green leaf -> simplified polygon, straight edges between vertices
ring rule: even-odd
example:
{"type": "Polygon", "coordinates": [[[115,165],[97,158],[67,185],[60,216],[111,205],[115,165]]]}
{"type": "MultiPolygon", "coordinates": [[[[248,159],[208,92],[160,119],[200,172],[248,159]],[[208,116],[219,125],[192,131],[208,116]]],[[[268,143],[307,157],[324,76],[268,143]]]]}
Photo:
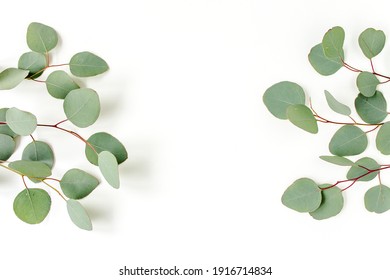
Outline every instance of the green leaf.
{"type": "MultiPolygon", "coordinates": [[[[311,49],[309,54],[308,57],[309,61],[312,66],[318,73],[322,75],[327,76],[331,75],[335,73],[342,67],[343,67],[343,63],[340,57],[330,58],[329,58],[325,56],[322,44],[320,43],[315,46],[311,49]]],[[[342,51],[341,56],[342,54],[342,59],[344,59],[344,54],[342,51]]]]}
{"type": "Polygon", "coordinates": [[[24,136],[28,136],[34,132],[37,126],[37,121],[36,116],[28,112],[20,110],[14,107],[9,109],[8,109],[6,113],[6,121],[10,129],[16,133],[16,134],[24,136]]]}
{"type": "Polygon", "coordinates": [[[90,52],[81,52],[74,55],[71,59],[69,64],[70,70],[72,74],[78,77],[88,77],[95,76],[101,74],[105,72],[109,69],[108,64],[101,58],[90,52]]]}
{"type": "Polygon", "coordinates": [[[67,202],[67,210],[70,218],[75,225],[84,230],[91,231],[92,229],[92,224],[87,212],[84,208],[79,202],[75,200],[69,199],[67,202]]]}
{"type": "Polygon", "coordinates": [[[54,154],[51,148],[47,143],[40,141],[33,141],[27,145],[24,150],[22,156],[22,160],[29,161],[36,161],[41,162],[47,165],[50,169],[53,167],[54,161],[54,154]]]}
{"type": "Polygon", "coordinates": [[[386,186],[381,184],[373,187],[368,190],[365,194],[364,199],[365,206],[368,211],[378,213],[378,214],[383,213],[389,210],[390,208],[390,189],[386,186]]]}
{"type": "Polygon", "coordinates": [[[372,97],[366,97],[361,94],[355,99],[355,108],[357,112],[361,119],[367,123],[372,124],[377,124],[383,121],[387,116],[387,104],[386,100],[381,92],[377,91],[372,97]]]}
{"type": "Polygon", "coordinates": [[[14,88],[18,85],[28,76],[29,72],[28,70],[24,70],[15,68],[8,68],[6,69],[0,73],[0,90],[8,90],[14,88]]]}
{"type": "Polygon", "coordinates": [[[74,168],[67,171],[62,178],[60,182],[60,185],[63,192],[68,198],[75,199],[82,199],[88,195],[98,186],[99,182],[95,177],[84,171],[79,169],[74,168]]]}
{"type": "Polygon", "coordinates": [[[322,197],[321,196],[321,191],[317,185],[313,180],[306,178],[301,178],[297,180],[292,184],[288,187],[282,196],[282,203],[287,207],[296,211],[301,212],[311,212],[315,210],[320,206],[322,197]]]}
{"type": "Polygon", "coordinates": [[[51,171],[48,165],[38,161],[33,161],[20,160],[12,162],[7,166],[12,169],[17,171],[22,175],[35,179],[41,179],[49,177],[51,175],[51,171]]]}
{"type": "Polygon", "coordinates": [[[20,58],[18,64],[18,68],[21,69],[30,71],[28,77],[34,79],[40,76],[45,68],[47,63],[45,55],[35,52],[28,52],[23,54],[20,58]]]}
{"type": "Polygon", "coordinates": [[[327,31],[323,38],[322,43],[324,53],[326,57],[331,58],[339,58],[343,56],[343,46],[345,37],[345,33],[342,27],[337,26],[327,31]]]}
{"type": "Polygon", "coordinates": [[[78,127],[83,128],[87,127],[93,124],[97,120],[100,113],[100,103],[98,94],[94,90],[86,88],[72,90],[66,97],[65,96],[63,107],[68,120],[78,127]]]}
{"type": "Polygon", "coordinates": [[[320,156],[320,160],[321,159],[325,161],[336,165],[343,166],[351,166],[355,164],[350,160],[344,157],[338,156],[320,156]]]}
{"type": "Polygon", "coordinates": [[[347,179],[352,180],[350,179],[355,179],[359,177],[358,181],[369,181],[373,179],[377,176],[378,172],[379,171],[371,172],[369,171],[374,170],[381,168],[380,167],[380,166],[376,161],[371,158],[367,157],[364,157],[355,162],[355,163],[350,169],[347,174],[347,179]]]}
{"type": "Polygon", "coordinates": [[[287,109],[287,116],[290,121],[295,125],[300,128],[310,133],[314,134],[318,133],[318,127],[317,122],[313,115],[312,111],[306,106],[302,104],[298,104],[294,105],[290,105],[287,109]]]}
{"type": "Polygon", "coordinates": [[[390,122],[387,122],[382,125],[377,134],[376,141],[376,146],[379,151],[383,154],[386,155],[390,155],[390,122]]]}
{"type": "Polygon", "coordinates": [[[72,80],[70,76],[65,72],[61,70],[58,70],[53,72],[47,77],[46,84],[47,90],[51,96],[55,98],[62,99],[64,99],[70,91],[80,88],[78,84],[72,80]]]}
{"type": "Polygon", "coordinates": [[[87,144],[85,148],[85,153],[88,161],[95,165],[98,165],[98,154],[103,151],[109,151],[115,156],[118,163],[119,164],[123,163],[128,157],[126,149],[122,143],[118,139],[111,135],[105,132],[98,132],[89,137],[87,141],[96,151],[96,152],[87,144]]]}
{"type": "MultiPolygon", "coordinates": [[[[344,203],[344,201],[341,190],[337,187],[333,187],[322,191],[322,201],[320,207],[315,210],[316,211],[310,212],[310,214],[313,218],[317,220],[321,220],[329,218],[335,216],[340,213],[343,207],[344,203]]],[[[319,186],[322,188],[328,187],[332,185],[326,184],[319,186]]]]}
{"type": "Polygon", "coordinates": [[[113,154],[107,151],[103,151],[99,153],[98,158],[98,165],[101,172],[103,176],[110,185],[114,188],[119,188],[120,186],[119,173],[117,160],[113,154]]]}
{"type": "Polygon", "coordinates": [[[56,31],[52,28],[46,25],[37,22],[33,22],[28,26],[27,33],[27,44],[29,48],[33,51],[40,53],[46,53],[53,49],[57,45],[58,37],[56,31]]]}
{"type": "Polygon", "coordinates": [[[0,161],[5,161],[9,159],[11,157],[15,150],[16,144],[14,140],[11,136],[4,134],[0,134],[0,161]]]}
{"type": "MultiPolygon", "coordinates": [[[[14,138],[15,137],[18,135],[10,129],[8,125],[4,124],[0,124],[0,134],[5,134],[10,136],[14,138]]],[[[0,122],[6,122],[6,113],[8,109],[9,108],[1,108],[0,111],[0,122]]]]}
{"type": "Polygon", "coordinates": [[[326,90],[324,91],[326,98],[327,102],[329,106],[334,112],[344,115],[349,116],[351,113],[351,109],[347,106],[343,104],[338,101],[326,90]]]}
{"type": "Polygon", "coordinates": [[[358,40],[359,44],[359,45],[365,56],[369,59],[373,58],[374,57],[380,53],[383,49],[385,44],[386,38],[384,32],[380,30],[376,30],[372,28],[367,28],[366,30],[361,33],[358,40]]]}
{"type": "Polygon", "coordinates": [[[357,155],[363,152],[366,148],[368,144],[366,133],[358,127],[350,125],[343,125],[340,129],[336,131],[329,144],[329,149],[332,154],[338,156],[348,156],[357,155]]]}
{"type": "Polygon", "coordinates": [[[377,77],[373,74],[369,72],[362,72],[358,74],[357,81],[356,81],[358,89],[359,89],[360,93],[366,97],[371,97],[375,94],[377,86],[381,83],[380,82],[377,77]]]}
{"type": "Polygon", "coordinates": [[[35,189],[31,188],[24,190],[17,195],[14,201],[13,208],[15,213],[18,218],[27,223],[32,224],[36,224],[41,223],[45,219],[48,214],[50,210],[51,204],[51,199],[48,193],[44,190],[40,189],[35,189]]]}
{"type": "Polygon", "coordinates": [[[290,105],[299,104],[305,104],[305,94],[301,86],[295,83],[287,81],[283,81],[275,84],[266,90],[263,96],[263,101],[269,111],[276,117],[280,119],[287,119],[287,109],[290,105]]]}

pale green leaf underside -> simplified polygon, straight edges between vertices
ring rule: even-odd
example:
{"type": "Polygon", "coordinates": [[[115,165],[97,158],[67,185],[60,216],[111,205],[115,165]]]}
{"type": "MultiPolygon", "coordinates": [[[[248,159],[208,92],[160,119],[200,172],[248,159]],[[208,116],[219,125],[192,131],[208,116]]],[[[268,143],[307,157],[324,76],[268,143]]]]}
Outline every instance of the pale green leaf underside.
{"type": "Polygon", "coordinates": [[[376,141],[376,146],[379,151],[383,154],[386,155],[390,155],[390,122],[387,122],[382,125],[377,134],[376,141]]]}
{"type": "Polygon", "coordinates": [[[348,106],[341,103],[332,96],[334,95],[330,94],[327,90],[324,91],[328,105],[334,112],[344,115],[348,116],[351,114],[351,110],[348,106]]]}
{"type": "Polygon", "coordinates": [[[67,210],[70,218],[73,223],[80,228],[84,230],[91,231],[92,229],[92,224],[90,218],[88,214],[84,208],[78,201],[72,199],[68,199],[70,200],[67,200],[67,210]]]}
{"type": "Polygon", "coordinates": [[[350,125],[343,125],[340,129],[336,131],[329,144],[329,148],[330,152],[334,155],[341,156],[348,156],[357,155],[363,152],[366,148],[368,144],[367,134],[358,127],[350,125]]]}
{"type": "Polygon", "coordinates": [[[369,72],[360,72],[358,76],[356,82],[358,88],[361,94],[365,96],[366,97],[371,97],[375,94],[377,86],[381,83],[380,82],[377,77],[373,74],[369,72]]]}
{"type": "Polygon", "coordinates": [[[103,59],[96,55],[92,53],[88,52],[81,52],[74,55],[71,59],[69,64],[70,70],[72,74],[78,77],[86,77],[95,76],[101,74],[105,72],[109,69],[108,65],[103,59]]]}
{"type": "Polygon", "coordinates": [[[320,156],[320,160],[321,159],[325,161],[336,165],[343,166],[351,166],[355,164],[350,160],[344,157],[338,156],[320,156]]]}
{"type": "Polygon", "coordinates": [[[337,26],[327,31],[323,38],[322,43],[323,48],[325,56],[329,58],[338,58],[342,57],[343,51],[343,46],[345,37],[345,33],[342,27],[337,26]]]}
{"type": "Polygon", "coordinates": [[[384,185],[378,185],[369,189],[365,194],[364,199],[364,203],[367,210],[371,212],[379,213],[383,213],[389,210],[390,208],[390,188],[384,185]]]}
{"type": "Polygon", "coordinates": [[[287,116],[291,123],[292,123],[298,127],[310,133],[316,134],[318,131],[318,127],[317,122],[313,115],[312,111],[306,106],[302,104],[298,104],[294,105],[290,105],[287,109],[287,116]]]}
{"type": "Polygon", "coordinates": [[[32,178],[45,178],[50,176],[51,172],[50,167],[42,162],[38,161],[17,160],[10,163],[9,162],[9,167],[14,170],[15,170],[22,175],[32,178]]]}
{"type": "Polygon", "coordinates": [[[29,48],[33,51],[40,53],[46,53],[53,49],[57,45],[58,37],[56,31],[52,28],[46,25],[37,22],[33,22],[28,26],[26,40],[27,38],[27,44],[29,48]]]}
{"type": "Polygon", "coordinates": [[[8,90],[13,88],[20,84],[28,75],[30,71],[16,68],[8,68],[6,69],[0,73],[0,90],[8,90]]]}
{"type": "Polygon", "coordinates": [[[114,188],[119,188],[120,186],[119,172],[118,167],[118,163],[114,155],[111,153],[107,151],[103,151],[99,153],[98,158],[98,165],[101,172],[103,176],[110,185],[114,188]]]}
{"type": "Polygon", "coordinates": [[[24,136],[28,136],[34,132],[37,126],[37,121],[36,117],[32,113],[20,110],[16,108],[11,108],[7,110],[6,115],[6,120],[7,124],[11,130],[15,132],[16,134],[24,136]]]}
{"type": "Polygon", "coordinates": [[[49,195],[45,190],[41,189],[35,189],[31,188],[24,190],[17,195],[14,201],[13,208],[15,213],[18,218],[27,223],[32,224],[36,224],[41,223],[45,219],[48,214],[50,210],[51,204],[51,199],[49,195]]]}
{"type": "Polygon", "coordinates": [[[361,33],[358,40],[359,44],[359,45],[365,56],[369,59],[370,59],[378,55],[383,49],[385,44],[386,38],[384,32],[380,30],[376,30],[372,28],[367,28],[366,30],[361,33]]]}
{"type": "MultiPolygon", "coordinates": [[[[338,57],[333,58],[329,58],[325,56],[322,44],[320,43],[315,46],[311,49],[309,54],[308,57],[310,63],[315,70],[320,74],[326,76],[331,75],[337,72],[343,65],[342,60],[338,57]]],[[[344,53],[342,50],[341,56],[342,54],[342,59],[344,59],[344,53]]]]}
{"type": "MultiPolygon", "coordinates": [[[[322,200],[321,204],[315,211],[311,212],[310,213],[310,214],[313,218],[317,220],[321,220],[329,218],[335,216],[340,213],[342,209],[344,204],[344,200],[342,194],[341,189],[335,186],[330,188],[322,191],[322,200]]],[[[324,184],[319,187],[324,188],[330,186],[329,184],[324,184]]]]}
{"type": "Polygon", "coordinates": [[[367,123],[372,124],[377,124],[383,121],[388,115],[387,110],[387,104],[386,100],[381,92],[377,91],[372,97],[366,97],[361,94],[355,99],[355,108],[357,112],[361,119],[367,123]]]}
{"type": "Polygon", "coordinates": [[[282,203],[287,207],[296,211],[301,212],[311,212],[317,209],[320,205],[322,197],[321,196],[321,191],[317,185],[313,180],[306,178],[297,179],[293,184],[288,187],[282,196],[282,203]]]}

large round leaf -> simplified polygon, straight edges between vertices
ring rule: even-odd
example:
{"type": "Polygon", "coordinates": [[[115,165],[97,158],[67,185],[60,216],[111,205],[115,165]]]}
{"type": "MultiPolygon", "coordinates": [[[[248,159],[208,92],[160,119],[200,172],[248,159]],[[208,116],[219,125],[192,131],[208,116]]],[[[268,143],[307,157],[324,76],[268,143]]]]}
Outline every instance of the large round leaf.
{"type": "Polygon", "coordinates": [[[51,148],[47,143],[40,141],[33,141],[27,145],[24,150],[22,156],[22,160],[29,161],[38,161],[43,163],[52,168],[54,163],[54,154],[51,148]]]}
{"type": "Polygon", "coordinates": [[[390,122],[387,122],[382,125],[377,134],[376,141],[376,146],[379,151],[383,154],[388,155],[390,155],[390,122]]]}
{"type": "Polygon", "coordinates": [[[329,58],[338,58],[342,57],[343,51],[343,46],[345,37],[345,33],[342,27],[337,26],[327,31],[323,38],[322,43],[323,48],[325,56],[329,58]]]}
{"type": "Polygon", "coordinates": [[[50,176],[51,175],[51,171],[48,165],[38,161],[33,161],[20,160],[9,163],[9,167],[14,170],[18,171],[21,174],[28,177],[33,178],[42,179],[50,176]]]}
{"type": "Polygon", "coordinates": [[[366,30],[361,33],[358,40],[359,44],[360,47],[366,57],[370,59],[374,57],[380,53],[383,50],[385,43],[386,38],[384,32],[380,30],[376,30],[372,28],[367,28],[366,30]]]}
{"type": "MultiPolygon", "coordinates": [[[[12,137],[16,137],[18,135],[10,129],[8,125],[4,124],[0,124],[0,134],[4,134],[8,135],[12,137]]],[[[9,108],[1,108],[0,111],[0,122],[6,122],[6,113],[8,109],[9,108]]]]}
{"type": "Polygon", "coordinates": [[[105,72],[109,69],[108,65],[103,59],[96,55],[92,53],[88,52],[81,52],[74,55],[71,59],[69,64],[70,70],[72,74],[78,77],[86,77],[95,76],[105,72]]]}
{"type": "Polygon", "coordinates": [[[378,171],[371,172],[372,170],[376,170],[380,168],[380,166],[376,161],[371,158],[367,157],[364,157],[355,162],[355,163],[350,169],[347,174],[347,179],[352,180],[350,179],[355,179],[359,178],[358,181],[369,181],[373,179],[378,175],[378,171]]]}
{"type": "Polygon", "coordinates": [[[28,70],[19,69],[15,68],[8,68],[6,69],[0,73],[0,90],[8,90],[13,88],[20,84],[24,79],[28,76],[29,72],[28,70]]]}
{"type": "MultiPolygon", "coordinates": [[[[338,187],[334,186],[334,187],[327,189],[323,190],[322,193],[322,201],[320,207],[315,210],[316,211],[310,212],[310,214],[314,219],[319,220],[326,219],[335,216],[340,213],[343,207],[344,203],[344,201],[341,190],[338,187]]],[[[325,184],[320,186],[320,187],[324,188],[330,186],[329,184],[325,184]]]]}
{"type": "Polygon", "coordinates": [[[14,140],[11,136],[4,134],[0,134],[0,161],[5,161],[9,159],[14,152],[15,150],[16,144],[14,140]]]}
{"type": "Polygon", "coordinates": [[[86,211],[82,205],[77,201],[70,199],[67,202],[67,210],[70,218],[75,225],[82,229],[90,231],[92,230],[92,224],[87,212],[86,211]]]}
{"type": "Polygon", "coordinates": [[[324,91],[326,98],[327,102],[329,106],[334,112],[344,115],[349,116],[351,113],[351,109],[347,106],[343,104],[334,98],[332,94],[326,90],[324,91]]]}
{"type": "Polygon", "coordinates": [[[114,188],[118,188],[120,187],[120,183],[118,165],[117,161],[114,155],[107,151],[102,151],[98,156],[98,165],[101,172],[103,176],[110,185],[114,188]]]}
{"type": "MultiPolygon", "coordinates": [[[[326,76],[331,75],[337,72],[343,65],[342,61],[341,61],[340,57],[330,58],[329,58],[325,56],[322,44],[320,43],[315,46],[311,49],[309,54],[308,57],[310,63],[315,70],[320,74],[326,76]]],[[[342,51],[342,58],[344,58],[344,54],[342,51]]]]}
{"type": "Polygon", "coordinates": [[[371,188],[365,193],[364,200],[365,206],[368,211],[378,213],[383,213],[389,210],[390,208],[390,188],[384,185],[378,185],[371,188]]]}
{"type": "Polygon", "coordinates": [[[93,124],[97,120],[100,113],[100,103],[98,95],[94,90],[86,88],[72,90],[66,97],[63,105],[64,111],[69,121],[70,121],[77,126],[82,128],[87,127],[93,124]]]}
{"type": "Polygon", "coordinates": [[[8,109],[6,113],[6,121],[8,125],[12,131],[19,135],[26,136],[32,134],[35,130],[37,126],[37,121],[36,117],[32,113],[20,110],[14,107],[9,109],[8,109]]]}
{"type": "Polygon", "coordinates": [[[336,131],[329,144],[329,148],[330,152],[334,155],[341,156],[348,156],[357,155],[363,152],[366,148],[368,144],[366,133],[359,128],[355,126],[349,125],[343,125],[340,129],[336,131]]]}
{"type": "Polygon", "coordinates": [[[66,172],[60,181],[60,185],[63,192],[68,198],[75,199],[82,199],[88,195],[98,186],[99,182],[95,177],[84,171],[79,169],[71,169],[66,172]]]}
{"type": "Polygon", "coordinates": [[[287,119],[287,109],[290,105],[299,104],[305,104],[305,94],[301,86],[295,83],[287,81],[283,81],[275,84],[266,90],[263,96],[263,101],[266,106],[271,113],[276,117],[280,119],[287,119]]]}
{"type": "Polygon", "coordinates": [[[64,99],[70,91],[80,88],[77,83],[73,81],[69,75],[65,72],[61,70],[58,70],[53,72],[47,77],[46,84],[47,89],[50,95],[56,98],[60,99],[64,99]]]}
{"type": "Polygon", "coordinates": [[[288,187],[282,196],[282,203],[287,207],[291,209],[295,210],[299,212],[311,212],[317,209],[320,205],[322,197],[321,196],[321,191],[317,185],[313,180],[306,178],[297,179],[293,184],[288,187]]]}
{"type": "Polygon", "coordinates": [[[312,111],[306,106],[302,104],[298,104],[294,105],[290,105],[287,109],[287,116],[290,121],[295,125],[300,128],[310,133],[316,134],[318,132],[318,128],[317,121],[314,117],[312,111]]]}
{"type": "Polygon", "coordinates": [[[387,116],[387,104],[386,100],[381,92],[377,91],[372,97],[366,97],[361,94],[355,99],[355,107],[357,112],[363,121],[372,124],[377,124],[383,121],[387,116]]]}
{"type": "Polygon", "coordinates": [[[45,219],[48,214],[50,210],[51,204],[51,198],[45,190],[39,189],[26,189],[19,193],[16,197],[14,201],[13,208],[15,213],[18,218],[27,223],[32,224],[36,224],[40,223],[45,219]]]}
{"type": "Polygon", "coordinates": [[[47,62],[44,54],[35,52],[28,52],[23,54],[20,58],[18,63],[18,67],[19,69],[28,70],[29,72],[28,78],[29,77],[33,79],[38,77],[42,74],[47,62]]]}
{"type": "Polygon", "coordinates": [[[380,82],[377,77],[373,74],[369,72],[360,72],[358,76],[356,82],[358,88],[361,94],[365,96],[366,97],[371,97],[375,94],[377,86],[381,83],[380,82]]]}
{"type": "Polygon", "coordinates": [[[46,25],[37,22],[33,22],[28,26],[27,33],[27,44],[29,48],[33,51],[40,53],[46,53],[53,49],[57,45],[58,37],[56,31],[52,28],[46,25]]]}

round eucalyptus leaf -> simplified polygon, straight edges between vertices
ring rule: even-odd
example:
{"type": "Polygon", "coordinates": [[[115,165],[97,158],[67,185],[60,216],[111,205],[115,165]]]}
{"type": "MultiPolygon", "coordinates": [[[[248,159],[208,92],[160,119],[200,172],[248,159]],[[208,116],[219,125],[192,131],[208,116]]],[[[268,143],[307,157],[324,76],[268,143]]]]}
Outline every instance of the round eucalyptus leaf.
{"type": "Polygon", "coordinates": [[[92,229],[92,224],[90,218],[88,214],[84,208],[79,202],[75,200],[70,199],[68,200],[67,201],[67,210],[70,218],[73,223],[80,228],[84,230],[91,231],[92,229]]]}
{"type": "Polygon", "coordinates": [[[355,99],[355,107],[357,112],[361,119],[367,123],[373,124],[377,124],[383,121],[387,116],[387,104],[386,100],[381,92],[377,91],[372,97],[366,97],[361,94],[355,99]]]}
{"type": "Polygon", "coordinates": [[[95,177],[84,171],[79,169],[74,168],[67,171],[62,178],[60,182],[60,185],[63,192],[68,198],[75,199],[81,199],[87,196],[98,186],[99,182],[95,177]]]}
{"type": "Polygon", "coordinates": [[[71,59],[69,64],[70,70],[72,74],[78,77],[88,77],[95,76],[101,74],[105,72],[109,69],[108,64],[103,59],[96,55],[90,52],[81,52],[74,55],[71,59]]]}
{"type": "Polygon", "coordinates": [[[351,109],[347,106],[343,104],[334,98],[332,94],[331,94],[326,90],[324,91],[328,105],[334,112],[344,115],[349,116],[351,113],[351,109]]]}
{"type": "Polygon", "coordinates": [[[26,136],[32,134],[35,130],[37,126],[37,121],[36,117],[32,113],[20,110],[14,107],[9,109],[6,112],[6,121],[10,129],[15,133],[19,135],[26,136]]]}
{"type": "Polygon", "coordinates": [[[373,74],[369,72],[362,72],[358,75],[356,83],[360,93],[366,97],[371,97],[375,94],[377,86],[381,83],[380,82],[377,77],[373,74]]]}
{"type": "Polygon", "coordinates": [[[382,125],[377,134],[376,141],[376,146],[379,151],[383,154],[386,155],[390,155],[390,122],[387,122],[382,125]]]}
{"type": "Polygon", "coordinates": [[[364,157],[355,162],[355,163],[350,169],[347,174],[347,179],[352,180],[350,179],[355,179],[359,177],[358,181],[369,181],[373,179],[378,175],[378,171],[372,172],[369,171],[374,170],[381,168],[380,167],[380,166],[376,161],[371,158],[367,157],[364,157]]]}
{"type": "Polygon", "coordinates": [[[364,199],[365,206],[368,211],[378,213],[378,214],[383,213],[389,210],[390,208],[390,188],[386,186],[381,184],[373,187],[368,190],[365,194],[364,199]]]}
{"type": "Polygon", "coordinates": [[[301,212],[311,212],[315,210],[320,206],[322,198],[321,191],[317,185],[313,180],[306,178],[301,178],[296,180],[293,184],[288,187],[282,196],[282,203],[287,207],[296,211],[301,212]]]}
{"type": "Polygon", "coordinates": [[[355,164],[350,160],[344,157],[338,156],[320,156],[321,159],[325,161],[336,165],[343,166],[351,166],[355,164]]]}
{"type": "MultiPolygon", "coordinates": [[[[329,218],[335,216],[340,213],[342,209],[344,204],[344,200],[342,194],[341,189],[335,186],[334,187],[327,189],[323,190],[322,193],[322,200],[321,204],[315,211],[311,212],[310,213],[310,214],[313,218],[317,220],[321,220],[329,218]]],[[[320,187],[324,188],[330,186],[329,184],[325,184],[320,186],[320,187]]]]}
{"type": "Polygon", "coordinates": [[[367,28],[367,29],[363,31],[360,35],[358,40],[359,44],[359,45],[365,56],[369,59],[370,59],[378,55],[383,49],[385,44],[386,38],[384,32],[380,30],[376,30],[372,28],[367,28]]]}
{"type": "Polygon", "coordinates": [[[93,124],[97,120],[100,113],[100,103],[98,94],[94,90],[87,88],[83,88],[79,89],[75,89],[68,93],[64,100],[63,107],[68,120],[78,127],[83,128],[87,127],[93,124]]]}
{"type": "Polygon", "coordinates": [[[287,116],[291,123],[292,123],[298,127],[310,133],[314,134],[318,133],[318,128],[317,121],[313,115],[312,111],[306,106],[302,104],[298,104],[294,105],[290,105],[287,109],[287,116]]]}
{"type": "Polygon", "coordinates": [[[40,53],[46,53],[53,49],[57,45],[58,41],[58,37],[56,31],[52,28],[46,25],[37,22],[33,22],[28,26],[27,33],[27,44],[29,48],[33,51],[40,53]]]}
{"type": "Polygon", "coordinates": [[[276,117],[280,119],[287,119],[287,109],[290,105],[301,104],[305,104],[305,94],[301,86],[295,83],[287,81],[283,81],[275,84],[266,90],[263,96],[263,101],[269,111],[276,117]]]}
{"type": "Polygon", "coordinates": [[[22,175],[35,179],[41,179],[49,177],[51,174],[51,170],[48,165],[45,164],[41,162],[37,161],[17,160],[19,161],[14,161],[10,163],[9,163],[8,167],[12,169],[17,171],[18,172],[22,175]]]}
{"type": "Polygon", "coordinates": [[[45,219],[48,214],[50,210],[51,204],[51,199],[49,195],[45,190],[41,189],[35,189],[31,188],[24,190],[17,195],[14,201],[13,206],[14,211],[17,217],[23,221],[30,224],[36,224],[41,223],[45,219]]]}
{"type": "Polygon", "coordinates": [[[41,53],[33,52],[28,52],[23,54],[20,58],[18,64],[18,68],[21,69],[30,71],[28,77],[32,78],[36,78],[40,76],[45,68],[47,63],[45,55],[41,53]]]}
{"type": "Polygon", "coordinates": [[[50,169],[53,167],[54,161],[54,154],[51,148],[47,143],[40,141],[33,141],[27,145],[24,150],[22,156],[22,160],[29,161],[36,161],[41,162],[47,165],[50,169]]]}
{"type": "Polygon", "coordinates": [[[0,73],[0,90],[8,90],[14,88],[18,85],[28,76],[29,72],[30,71],[26,70],[15,68],[8,68],[6,69],[0,73]]]}
{"type": "Polygon", "coordinates": [[[0,134],[0,161],[5,161],[9,159],[11,157],[15,150],[16,144],[14,140],[11,136],[4,134],[0,134]]]}
{"type": "MultiPolygon", "coordinates": [[[[10,129],[8,125],[4,124],[0,124],[0,134],[5,134],[10,136],[14,138],[15,137],[18,135],[10,129]]],[[[9,108],[1,108],[0,111],[0,122],[6,122],[6,113],[8,109],[9,108]]]]}
{"type": "MultiPolygon", "coordinates": [[[[329,58],[325,56],[322,44],[320,43],[315,46],[311,49],[309,54],[308,57],[309,61],[312,66],[318,73],[322,75],[327,76],[331,75],[337,72],[343,65],[342,61],[341,61],[340,57],[330,58],[329,58]]],[[[342,51],[341,55],[344,60],[344,53],[342,51]]]]}
{"type": "Polygon", "coordinates": [[[61,70],[58,70],[53,72],[47,77],[46,84],[47,90],[49,94],[55,98],[62,99],[64,99],[70,91],[80,88],[78,84],[72,80],[72,79],[66,72],[61,70]]]}
{"type": "Polygon", "coordinates": [[[120,183],[118,165],[117,161],[114,155],[111,153],[107,151],[103,151],[99,153],[98,158],[98,165],[101,172],[103,176],[106,180],[112,187],[117,189],[120,187],[120,183]]]}
{"type": "Polygon", "coordinates": [[[338,58],[342,57],[343,53],[343,46],[345,37],[345,33],[342,27],[336,26],[327,31],[323,38],[322,43],[323,48],[325,56],[329,58],[338,58]]]}
{"type": "Polygon", "coordinates": [[[343,125],[340,129],[336,131],[329,144],[329,149],[332,154],[338,156],[348,156],[357,155],[363,152],[367,147],[368,143],[367,134],[358,127],[350,125],[343,125]]]}

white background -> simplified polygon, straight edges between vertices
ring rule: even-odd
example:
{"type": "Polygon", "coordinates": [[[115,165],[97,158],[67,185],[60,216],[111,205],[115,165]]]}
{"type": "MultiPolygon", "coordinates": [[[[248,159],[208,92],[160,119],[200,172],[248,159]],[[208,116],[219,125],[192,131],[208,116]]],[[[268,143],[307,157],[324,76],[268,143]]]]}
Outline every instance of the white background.
{"type": "MultiPolygon", "coordinates": [[[[114,191],[104,182],[91,196],[82,201],[90,213],[95,231],[85,232],[74,227],[67,216],[65,203],[52,192],[52,211],[42,225],[30,226],[18,220],[12,210],[13,199],[23,188],[20,179],[5,171],[0,173],[0,279],[151,279],[151,277],[119,277],[118,272],[121,267],[171,267],[211,269],[215,266],[272,266],[272,277],[229,277],[233,279],[322,279],[337,278],[388,279],[389,213],[377,215],[365,211],[363,200],[364,192],[376,182],[358,184],[344,193],[346,207],[338,217],[317,222],[308,215],[296,213],[284,207],[279,200],[283,192],[296,178],[310,177],[320,183],[331,183],[344,177],[347,170],[321,161],[317,156],[329,153],[327,147],[330,137],[338,127],[321,125],[319,135],[310,135],[288,123],[274,118],[262,104],[262,94],[271,85],[282,80],[291,80],[302,85],[318,111],[330,118],[342,118],[331,113],[324,103],[323,89],[327,89],[340,100],[351,105],[356,94],[354,74],[343,69],[333,77],[322,77],[313,70],[306,59],[310,48],[319,42],[327,29],[340,24],[346,31],[346,60],[355,66],[367,69],[369,65],[359,50],[357,38],[365,28],[372,27],[390,32],[389,12],[385,1],[243,1],[178,1],[8,1],[2,4],[0,70],[16,65],[20,55],[28,50],[25,40],[26,27],[34,20],[56,28],[62,40],[51,56],[54,63],[66,63],[75,52],[89,50],[103,57],[110,64],[110,71],[102,76],[87,79],[83,84],[98,91],[102,101],[102,116],[95,125],[87,129],[74,129],[86,137],[97,131],[107,131],[118,137],[128,149],[130,159],[121,166],[122,187],[114,191]]],[[[50,97],[41,83],[25,82],[16,89],[0,93],[0,107],[13,106],[34,112],[42,123],[53,123],[63,118],[61,102],[50,97]]],[[[85,161],[82,142],[56,131],[41,128],[34,135],[39,139],[49,141],[58,153],[54,176],[60,177],[68,168],[81,167],[100,177],[98,170],[85,161]]],[[[384,51],[375,61],[380,72],[389,74],[390,49],[386,46],[384,51]]],[[[390,162],[371,148],[367,151],[384,163],[390,162]]],[[[199,277],[177,277],[177,279],[201,279],[224,278],[209,276],[199,277]]],[[[384,183],[390,184],[390,176],[383,174],[384,183]]],[[[29,139],[23,139],[19,147],[20,151],[29,139]]],[[[153,279],[172,279],[176,277],[156,277],[153,279]]]]}

